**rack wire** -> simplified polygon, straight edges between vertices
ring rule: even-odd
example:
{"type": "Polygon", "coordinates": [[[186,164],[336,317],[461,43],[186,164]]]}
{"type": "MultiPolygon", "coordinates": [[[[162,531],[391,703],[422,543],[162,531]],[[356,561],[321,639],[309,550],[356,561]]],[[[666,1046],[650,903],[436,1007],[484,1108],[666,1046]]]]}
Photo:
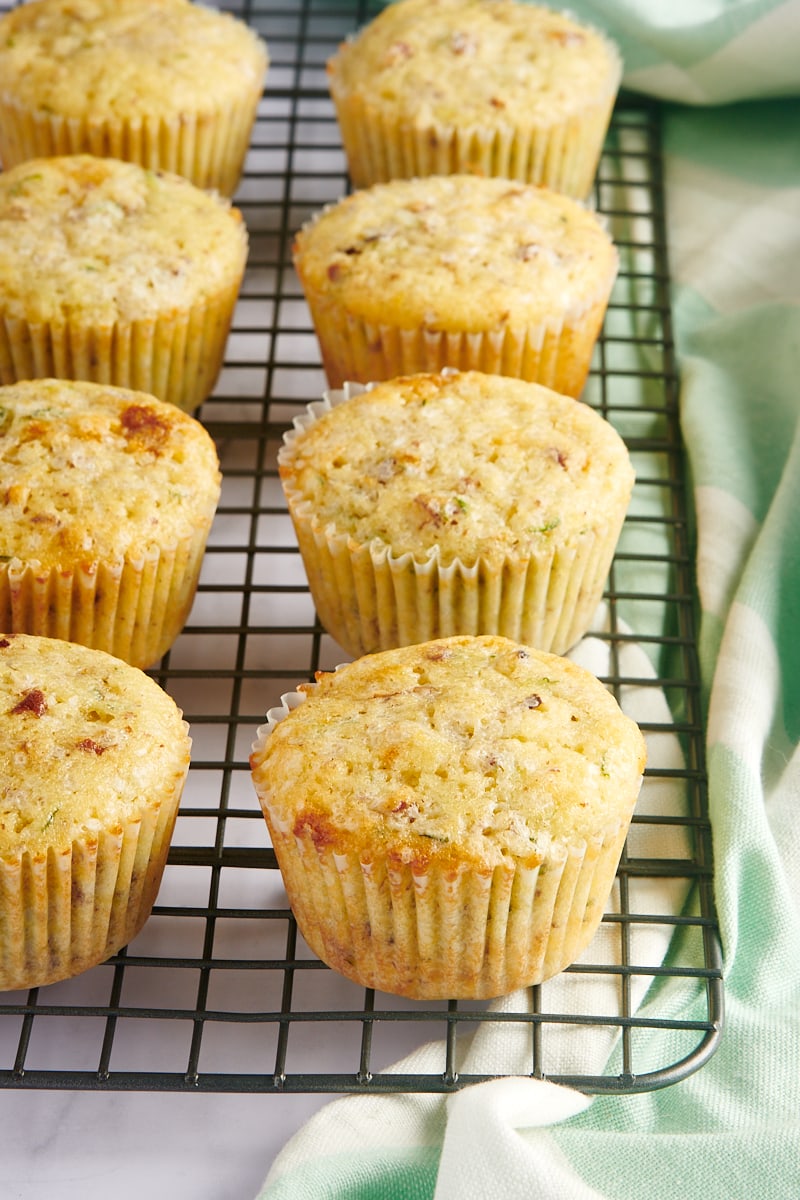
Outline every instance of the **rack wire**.
{"type": "Polygon", "coordinates": [[[338,42],[372,15],[376,6],[332,0],[225,5],[260,31],[269,44],[272,61],[237,202],[250,230],[250,259],[219,385],[198,414],[217,441],[225,480],[192,615],[183,634],[152,675],[176,698],[192,728],[193,759],[164,880],[153,914],[134,944],[78,978],[26,993],[0,994],[0,1085],[5,1088],[230,1092],[443,1092],[512,1071],[508,1056],[492,1049],[513,1035],[525,1049],[512,1070],[571,1084],[588,1093],[633,1093],[672,1084],[704,1064],[719,1044],[723,1012],[720,953],[715,912],[694,612],[692,553],[672,338],[658,106],[624,95],[615,111],[594,192],[621,252],[622,266],[584,397],[623,433],[638,471],[634,499],[608,583],[604,623],[594,639],[608,654],[603,680],[623,701],[631,693],[664,702],[642,726],[655,753],[646,777],[653,799],[635,818],[612,904],[589,951],[559,978],[498,1003],[410,1002],[358,988],[324,967],[304,944],[291,914],[249,777],[248,752],[257,727],[282,693],[345,658],[316,620],[277,476],[276,451],[291,419],[326,386],[316,343],[291,261],[292,234],[318,207],[343,195],[349,184],[323,67],[338,42]],[[389,1063],[427,1041],[439,1047],[436,1070],[389,1063]]]}

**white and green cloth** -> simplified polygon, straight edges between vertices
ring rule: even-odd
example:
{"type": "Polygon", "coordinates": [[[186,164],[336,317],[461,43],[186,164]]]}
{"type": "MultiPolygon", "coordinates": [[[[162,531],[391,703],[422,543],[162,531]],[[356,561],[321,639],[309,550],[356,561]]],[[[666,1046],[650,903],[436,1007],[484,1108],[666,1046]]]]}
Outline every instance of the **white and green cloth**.
{"type": "MultiPolygon", "coordinates": [[[[800,1195],[800,530],[800,2],[793,0],[576,0],[569,8],[617,38],[626,60],[626,85],[664,99],[666,193],[676,337],[681,373],[681,412],[697,525],[697,573],[716,897],[722,931],[727,1015],[721,1047],[704,1067],[678,1084],[640,1096],[594,1098],[526,1078],[505,1078],[464,1089],[452,1096],[409,1095],[344,1098],[324,1107],[278,1156],[261,1191],[261,1200],[518,1200],[694,1200],[792,1200],[800,1195]]],[[[514,1062],[514,1044],[481,1045],[477,1036],[473,1060],[514,1062]]],[[[402,1065],[408,1072],[429,1070],[434,1048],[423,1046],[402,1065]]],[[[669,1031],[654,1030],[654,1056],[674,1062],[669,1031]]],[[[705,1018],[705,1002],[698,992],[696,1010],[675,1016],[705,1018]]]]}

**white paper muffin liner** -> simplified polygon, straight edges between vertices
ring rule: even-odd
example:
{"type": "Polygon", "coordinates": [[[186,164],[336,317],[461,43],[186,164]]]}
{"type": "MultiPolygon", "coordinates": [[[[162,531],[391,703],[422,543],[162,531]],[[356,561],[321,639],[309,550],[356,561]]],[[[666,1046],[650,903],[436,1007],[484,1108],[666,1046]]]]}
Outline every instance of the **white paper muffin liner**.
{"type": "Polygon", "coordinates": [[[379,323],[369,323],[334,301],[328,293],[316,291],[303,275],[302,263],[297,265],[317,337],[328,384],[337,389],[349,380],[367,383],[422,372],[437,372],[446,367],[502,375],[538,383],[566,395],[578,397],[583,390],[591,363],[592,355],[605,315],[616,272],[608,279],[601,295],[588,305],[561,313],[553,313],[546,323],[516,325],[512,321],[498,328],[475,332],[463,331],[449,332],[423,326],[407,329],[387,319],[379,323]]]}
{"type": "Polygon", "coordinates": [[[66,849],[34,855],[27,853],[0,859],[0,991],[36,987],[73,976],[105,960],[135,937],[150,914],[161,882],[185,778],[185,772],[167,784],[164,797],[149,804],[139,819],[107,828],[89,828],[66,849]]]}
{"type": "Polygon", "coordinates": [[[357,853],[335,853],[311,832],[300,832],[278,819],[257,768],[262,746],[278,722],[304,699],[303,693],[287,693],[258,730],[252,757],[254,786],[269,829],[289,900],[304,939],[323,962],[361,985],[416,999],[489,998],[546,980],[576,961],[596,932],[611,891],[629,822],[614,823],[589,840],[569,844],[541,838],[539,862],[508,858],[503,866],[437,864],[433,859],[423,869],[393,853],[391,843],[376,848],[368,858],[357,853]]]}
{"type": "Polygon", "coordinates": [[[22,633],[59,638],[110,653],[140,669],[153,665],[174,642],[188,618],[199,578],[208,531],[205,527],[171,545],[149,547],[144,553],[115,561],[93,561],[69,567],[45,567],[35,561],[26,562],[16,557],[0,564],[0,626],[6,633],[22,633]]]}
{"type": "Polygon", "coordinates": [[[200,114],[188,112],[172,117],[145,116],[127,120],[104,113],[81,118],[27,108],[9,94],[0,98],[0,155],[5,169],[32,158],[87,153],[136,163],[148,169],[172,172],[183,176],[200,188],[216,190],[230,198],[239,182],[263,86],[261,79],[248,92],[224,108],[200,114]]]}
{"type": "MultiPolygon", "coordinates": [[[[443,564],[438,546],[420,553],[395,554],[389,544],[377,538],[365,543],[319,519],[311,503],[284,478],[283,487],[310,589],[321,622],[334,639],[352,656],[457,634],[498,634],[552,653],[563,654],[588,630],[602,595],[626,512],[600,531],[589,530],[559,545],[555,532],[549,547],[538,554],[485,556],[469,564],[456,559],[443,564]]],[[[349,383],[345,388],[328,391],[294,421],[294,429],[287,432],[278,457],[279,469],[290,463],[294,439],[315,420],[366,387],[349,383]]]]}
{"type": "Polygon", "coordinates": [[[342,86],[333,74],[329,81],[351,180],[357,189],[393,179],[464,173],[503,177],[547,187],[582,201],[591,190],[618,87],[619,75],[606,94],[587,106],[583,112],[546,125],[458,126],[424,121],[399,113],[390,112],[342,86]]]}
{"type": "Polygon", "coordinates": [[[0,383],[4,385],[27,379],[52,378],[83,380],[145,392],[191,413],[209,396],[218,378],[241,281],[241,271],[228,287],[183,311],[170,311],[157,318],[95,326],[75,319],[61,323],[33,322],[4,314],[0,298],[0,383]]]}

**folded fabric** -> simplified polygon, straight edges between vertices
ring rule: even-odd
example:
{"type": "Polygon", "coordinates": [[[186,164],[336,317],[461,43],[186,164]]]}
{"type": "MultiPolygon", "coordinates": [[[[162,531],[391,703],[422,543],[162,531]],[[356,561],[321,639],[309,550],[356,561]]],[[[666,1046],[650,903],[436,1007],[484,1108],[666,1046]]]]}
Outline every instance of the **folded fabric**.
{"type": "Polygon", "coordinates": [[[574,0],[569,9],[576,15],[608,32],[620,46],[625,64],[624,87],[664,99],[699,105],[727,103],[747,99],[795,95],[800,91],[800,8],[794,0],[676,0],[669,4],[643,0],[574,0]]]}

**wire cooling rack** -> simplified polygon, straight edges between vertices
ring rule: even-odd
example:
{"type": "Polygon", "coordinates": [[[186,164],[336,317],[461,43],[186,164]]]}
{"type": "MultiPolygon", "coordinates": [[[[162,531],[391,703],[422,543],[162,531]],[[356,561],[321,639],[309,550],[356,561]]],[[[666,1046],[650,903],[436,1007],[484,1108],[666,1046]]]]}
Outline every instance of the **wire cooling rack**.
{"type": "Polygon", "coordinates": [[[603,623],[593,643],[605,652],[603,679],[623,701],[631,694],[647,699],[642,724],[652,751],[645,786],[651,796],[634,821],[612,901],[597,937],[581,960],[559,978],[500,1003],[410,1002],[359,988],[325,968],[304,945],[291,916],[248,773],[248,753],[256,728],[282,693],[345,657],[317,623],[276,473],[276,449],[292,417],[325,387],[318,349],[291,262],[292,235],[311,213],[347,190],[345,167],[323,67],[337,43],[375,10],[332,0],[226,5],[257,28],[269,43],[272,62],[238,201],[250,229],[250,259],[219,386],[199,414],[219,446],[225,480],[195,605],[185,632],[153,674],[173,694],[193,727],[193,761],[158,902],[142,933],[125,951],[78,978],[27,993],[0,994],[0,1086],[11,1088],[232,1092],[441,1092],[512,1071],[572,1084],[589,1093],[643,1091],[673,1083],[704,1064],[718,1044],[722,1019],[720,956],[714,910],[693,603],[692,561],[672,343],[657,106],[627,96],[617,105],[594,194],[620,249],[622,267],[584,397],[621,430],[638,470],[634,498],[608,585],[603,623]],[[434,1044],[424,1070],[389,1065],[423,1043],[434,1044]]]}

